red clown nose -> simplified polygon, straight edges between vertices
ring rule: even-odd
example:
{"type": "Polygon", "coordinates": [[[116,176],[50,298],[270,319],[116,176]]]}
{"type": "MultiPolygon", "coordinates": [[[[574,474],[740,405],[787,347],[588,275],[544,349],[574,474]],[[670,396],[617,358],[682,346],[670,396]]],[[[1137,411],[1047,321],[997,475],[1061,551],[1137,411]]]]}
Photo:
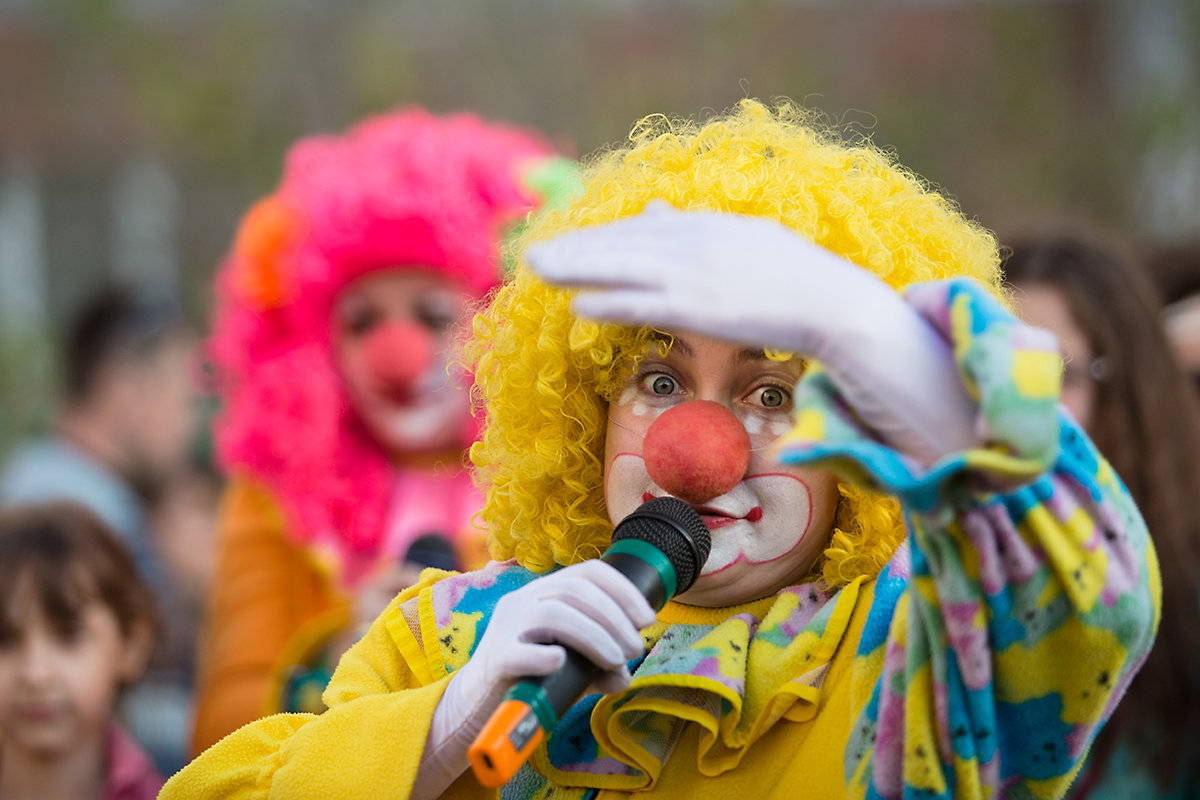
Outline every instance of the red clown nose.
{"type": "Polygon", "coordinates": [[[425,327],[412,322],[390,322],[378,326],[371,332],[365,345],[365,360],[369,372],[388,394],[403,395],[413,383],[427,373],[434,359],[434,346],[430,335],[425,327]]]}
{"type": "Polygon", "coordinates": [[[717,403],[704,400],[693,400],[671,408],[655,420],[646,433],[643,451],[648,474],[656,484],[670,494],[690,503],[699,504],[726,493],[735,487],[746,473],[750,457],[750,439],[741,422],[725,407],[717,403]]]}

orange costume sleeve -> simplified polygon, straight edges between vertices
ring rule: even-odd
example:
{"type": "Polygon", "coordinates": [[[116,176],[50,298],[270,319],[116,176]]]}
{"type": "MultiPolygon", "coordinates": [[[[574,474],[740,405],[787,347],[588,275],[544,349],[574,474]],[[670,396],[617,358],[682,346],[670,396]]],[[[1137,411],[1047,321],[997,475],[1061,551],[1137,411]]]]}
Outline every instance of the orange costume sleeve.
{"type": "Polygon", "coordinates": [[[193,752],[197,754],[246,723],[279,711],[279,697],[288,669],[306,659],[349,621],[349,603],[307,550],[288,535],[285,516],[268,490],[244,477],[234,477],[225,492],[219,518],[217,573],[201,645],[195,724],[193,732],[193,752]]]}

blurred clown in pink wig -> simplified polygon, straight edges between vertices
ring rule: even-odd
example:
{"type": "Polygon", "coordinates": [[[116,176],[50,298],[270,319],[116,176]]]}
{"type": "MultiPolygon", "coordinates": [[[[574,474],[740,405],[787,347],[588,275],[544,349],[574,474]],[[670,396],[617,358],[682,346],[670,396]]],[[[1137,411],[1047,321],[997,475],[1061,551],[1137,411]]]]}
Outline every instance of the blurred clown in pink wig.
{"type": "Polygon", "coordinates": [[[464,465],[464,452],[479,431],[470,409],[470,375],[454,363],[452,343],[467,310],[500,282],[500,242],[515,224],[572,181],[572,167],[535,134],[462,114],[443,118],[414,108],[366,120],[342,135],[309,137],[291,148],[278,189],[249,209],[217,279],[218,303],[211,347],[224,408],[216,423],[217,453],[231,477],[221,512],[218,574],[203,647],[194,744],[197,752],[244,723],[273,711],[313,707],[323,686],[323,663],[333,663],[363,622],[371,620],[422,566],[473,567],[486,560],[482,533],[471,522],[482,501],[464,465]]]}

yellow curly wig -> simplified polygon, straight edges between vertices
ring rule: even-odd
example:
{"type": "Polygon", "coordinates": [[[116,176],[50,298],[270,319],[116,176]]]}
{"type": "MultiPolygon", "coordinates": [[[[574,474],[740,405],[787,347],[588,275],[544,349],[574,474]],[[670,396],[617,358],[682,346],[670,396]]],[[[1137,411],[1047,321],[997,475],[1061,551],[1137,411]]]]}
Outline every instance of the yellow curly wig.
{"type": "MultiPolygon", "coordinates": [[[[634,126],[628,147],[601,152],[584,168],[582,192],[572,200],[534,218],[514,246],[518,249],[569,230],[639,214],[651,200],[665,200],[677,208],[727,211],[776,219],[805,237],[876,273],[894,287],[954,276],[972,276],[999,294],[998,246],[991,234],[965,217],[951,203],[870,143],[845,144],[834,131],[819,126],[813,113],[784,102],[772,108],[747,99],[729,113],[702,123],[651,116],[634,126]]],[[[488,495],[482,516],[491,533],[490,553],[538,572],[601,555],[612,531],[603,499],[603,460],[608,399],[626,375],[628,356],[642,352],[649,332],[575,318],[569,308],[572,292],[544,285],[524,264],[474,321],[474,338],[466,352],[476,370],[476,398],[487,406],[486,434],[469,452],[488,495]]],[[[836,587],[860,575],[875,576],[905,535],[899,507],[895,500],[842,483],[833,536],[814,573],[836,587]]]]}

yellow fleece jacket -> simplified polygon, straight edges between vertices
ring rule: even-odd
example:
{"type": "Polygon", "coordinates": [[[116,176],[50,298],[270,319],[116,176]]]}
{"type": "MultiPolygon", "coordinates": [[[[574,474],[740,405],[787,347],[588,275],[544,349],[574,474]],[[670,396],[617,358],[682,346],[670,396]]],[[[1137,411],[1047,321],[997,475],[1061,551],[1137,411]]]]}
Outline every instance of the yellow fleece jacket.
{"type": "MultiPolygon", "coordinates": [[[[428,569],[421,583],[405,591],[343,658],[325,697],[330,709],[321,715],[278,714],[245,726],[212,747],[169,782],[160,797],[164,800],[179,798],[325,798],[329,800],[407,797],[418,767],[425,738],[449,676],[417,675],[397,644],[395,633],[408,627],[401,607],[446,574],[428,569]]],[[[869,697],[853,697],[851,674],[857,642],[871,605],[873,584],[865,584],[852,605],[848,627],[820,687],[819,710],[806,722],[777,727],[747,750],[738,768],[704,780],[704,798],[795,798],[799,786],[807,797],[836,798],[845,797],[842,752],[848,726],[869,697]]],[[[648,798],[682,797],[694,793],[697,768],[695,756],[670,758],[653,791],[632,793],[648,798]]],[[[713,620],[728,615],[729,609],[699,610],[671,603],[659,614],[662,625],[713,620]]],[[[481,787],[469,770],[445,792],[445,798],[495,798],[501,793],[481,787]]],[[[675,751],[679,755],[697,752],[698,727],[689,725],[675,751]]],[[[598,798],[626,797],[631,793],[600,789],[598,798]]]]}

